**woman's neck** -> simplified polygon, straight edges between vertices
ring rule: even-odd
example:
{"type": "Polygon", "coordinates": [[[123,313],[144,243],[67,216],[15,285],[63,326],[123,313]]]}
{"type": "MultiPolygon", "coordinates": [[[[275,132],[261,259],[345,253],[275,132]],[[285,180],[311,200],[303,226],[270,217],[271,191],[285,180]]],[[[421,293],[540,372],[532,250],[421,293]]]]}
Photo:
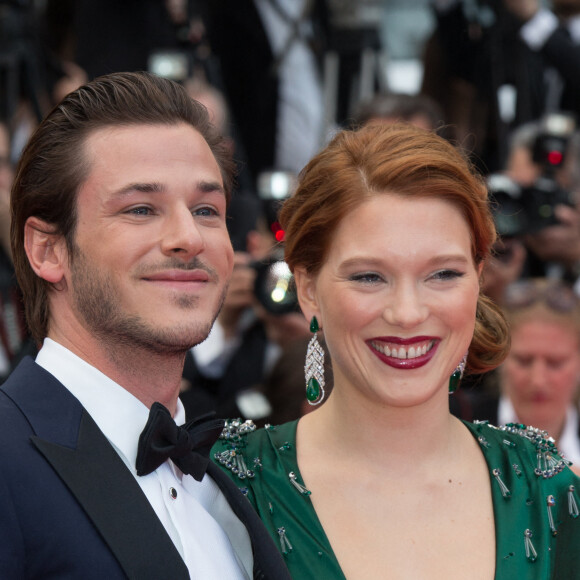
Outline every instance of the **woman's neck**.
{"type": "Polygon", "coordinates": [[[355,401],[342,395],[339,389],[335,389],[328,401],[319,409],[301,419],[299,427],[299,446],[303,435],[324,445],[328,452],[344,454],[364,464],[384,467],[385,472],[392,473],[392,465],[396,465],[399,471],[411,470],[420,465],[429,469],[454,453],[458,435],[464,428],[458,420],[449,413],[448,394],[442,393],[419,405],[408,407],[394,407],[380,404],[361,397],[355,401]]]}

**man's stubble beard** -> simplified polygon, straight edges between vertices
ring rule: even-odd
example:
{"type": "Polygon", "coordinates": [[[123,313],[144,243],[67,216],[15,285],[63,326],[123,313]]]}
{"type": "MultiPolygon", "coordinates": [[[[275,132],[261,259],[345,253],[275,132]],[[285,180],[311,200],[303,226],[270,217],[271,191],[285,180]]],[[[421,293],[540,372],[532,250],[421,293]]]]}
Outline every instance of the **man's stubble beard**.
{"type": "MultiPolygon", "coordinates": [[[[119,306],[118,294],[109,276],[91,267],[85,255],[79,248],[74,247],[74,256],[71,262],[72,294],[75,309],[85,322],[88,329],[97,336],[100,342],[113,353],[120,349],[124,350],[133,348],[157,354],[182,355],[194,346],[206,340],[225,299],[227,284],[222,290],[218,305],[210,321],[196,321],[170,328],[161,328],[150,325],[139,316],[124,312],[119,306]]],[[[182,295],[172,299],[174,304],[185,312],[198,307],[199,297],[182,295]]]]}

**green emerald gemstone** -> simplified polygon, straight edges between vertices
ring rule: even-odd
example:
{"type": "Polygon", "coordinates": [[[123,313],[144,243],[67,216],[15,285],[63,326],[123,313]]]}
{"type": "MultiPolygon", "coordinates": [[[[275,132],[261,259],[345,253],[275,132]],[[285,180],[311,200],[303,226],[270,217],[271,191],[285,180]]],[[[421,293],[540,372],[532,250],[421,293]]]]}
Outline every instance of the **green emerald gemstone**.
{"type": "Polygon", "coordinates": [[[461,375],[460,371],[456,371],[450,376],[449,383],[449,393],[454,393],[458,388],[461,377],[461,375]]]}
{"type": "Polygon", "coordinates": [[[314,402],[319,398],[320,394],[320,386],[317,380],[313,377],[309,379],[306,391],[306,396],[309,402],[314,402]]]}
{"type": "Polygon", "coordinates": [[[310,332],[315,333],[319,331],[319,327],[318,322],[315,316],[313,316],[310,323],[310,332]]]}

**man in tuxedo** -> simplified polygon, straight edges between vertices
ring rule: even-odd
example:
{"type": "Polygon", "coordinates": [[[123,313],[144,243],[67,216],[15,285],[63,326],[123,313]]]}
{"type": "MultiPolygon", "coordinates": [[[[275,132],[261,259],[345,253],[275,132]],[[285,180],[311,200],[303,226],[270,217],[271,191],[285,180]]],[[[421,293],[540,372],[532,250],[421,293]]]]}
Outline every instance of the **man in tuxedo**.
{"type": "Polygon", "coordinates": [[[232,180],[232,161],[209,121],[206,110],[174,82],[144,73],[119,73],[99,78],[68,95],[41,123],[22,155],[12,193],[12,253],[30,330],[41,348],[35,361],[25,358],[0,389],[0,577],[4,580],[29,578],[138,579],[204,579],[290,578],[281,557],[244,496],[208,461],[207,452],[223,428],[223,422],[206,416],[182,428],[184,412],[178,397],[185,353],[207,336],[222,303],[233,264],[233,253],[224,221],[232,180]]]}

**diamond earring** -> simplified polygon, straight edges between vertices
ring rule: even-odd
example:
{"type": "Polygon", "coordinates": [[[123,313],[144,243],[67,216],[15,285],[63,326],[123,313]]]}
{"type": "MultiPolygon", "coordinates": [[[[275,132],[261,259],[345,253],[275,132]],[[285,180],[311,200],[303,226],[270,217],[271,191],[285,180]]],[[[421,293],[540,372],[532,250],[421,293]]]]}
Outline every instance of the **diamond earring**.
{"type": "Polygon", "coordinates": [[[314,333],[308,345],[305,364],[306,397],[310,405],[318,405],[323,401],[325,394],[324,387],[325,383],[324,374],[324,361],[325,357],[324,352],[318,340],[317,335],[319,328],[318,322],[315,316],[313,316],[310,325],[310,331],[314,333]]]}
{"type": "Polygon", "coordinates": [[[451,394],[455,392],[458,388],[461,380],[463,376],[465,370],[467,358],[468,353],[466,353],[450,377],[449,382],[449,393],[451,394]]]}

